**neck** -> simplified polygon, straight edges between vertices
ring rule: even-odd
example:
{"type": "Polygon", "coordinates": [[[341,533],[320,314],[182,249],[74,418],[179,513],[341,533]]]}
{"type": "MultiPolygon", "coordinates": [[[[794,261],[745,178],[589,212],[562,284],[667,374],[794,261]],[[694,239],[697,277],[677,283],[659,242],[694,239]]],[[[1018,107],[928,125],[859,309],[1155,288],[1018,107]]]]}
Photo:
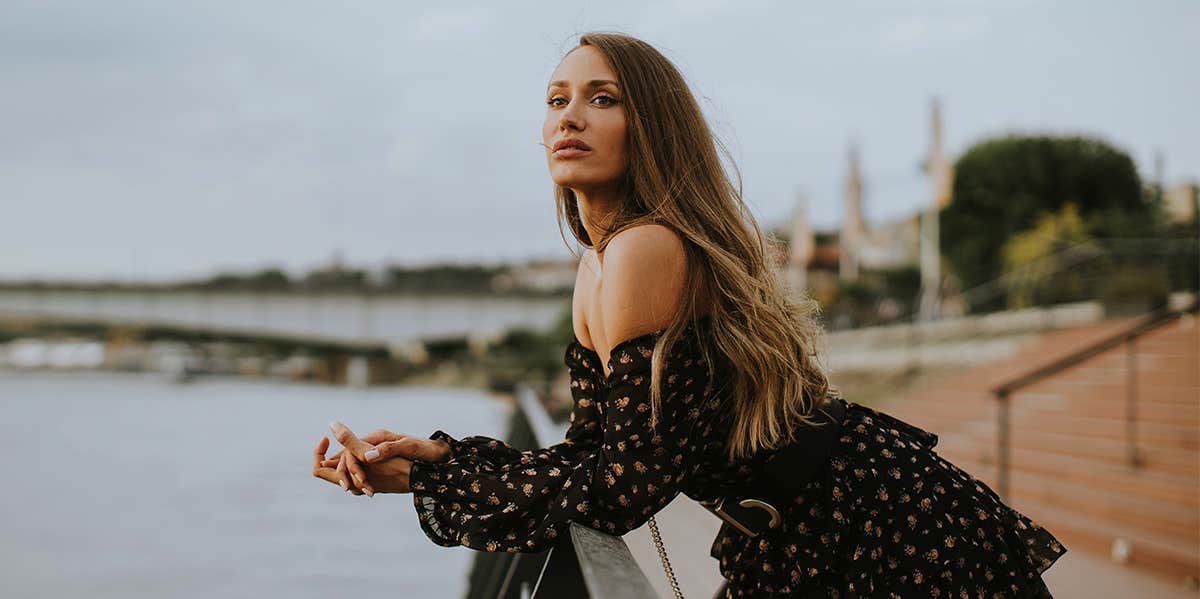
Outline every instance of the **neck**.
{"type": "Polygon", "coordinates": [[[611,220],[615,215],[622,198],[617,190],[587,190],[573,189],[579,205],[580,215],[592,246],[595,247],[608,233],[612,224],[611,220]]]}

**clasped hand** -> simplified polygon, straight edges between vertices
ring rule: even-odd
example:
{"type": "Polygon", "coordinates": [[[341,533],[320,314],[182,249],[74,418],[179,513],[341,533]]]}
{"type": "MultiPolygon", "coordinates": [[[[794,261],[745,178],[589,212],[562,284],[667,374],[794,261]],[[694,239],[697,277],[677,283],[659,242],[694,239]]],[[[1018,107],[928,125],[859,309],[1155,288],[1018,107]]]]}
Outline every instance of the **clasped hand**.
{"type": "Polygon", "coordinates": [[[414,460],[433,461],[446,461],[449,457],[450,447],[445,442],[397,434],[384,429],[379,429],[359,438],[350,429],[340,422],[335,421],[330,424],[332,435],[344,447],[328,459],[325,455],[330,445],[329,437],[322,437],[314,451],[313,476],[341,486],[347,493],[372,496],[376,493],[409,493],[409,475],[414,460]]]}

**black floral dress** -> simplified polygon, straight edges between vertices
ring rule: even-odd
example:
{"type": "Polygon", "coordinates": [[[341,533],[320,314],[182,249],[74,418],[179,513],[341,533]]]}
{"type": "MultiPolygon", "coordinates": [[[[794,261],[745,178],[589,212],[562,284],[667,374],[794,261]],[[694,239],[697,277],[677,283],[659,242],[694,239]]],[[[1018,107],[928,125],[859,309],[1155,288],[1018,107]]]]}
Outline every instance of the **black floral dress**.
{"type": "MultiPolygon", "coordinates": [[[[700,344],[709,318],[690,324],[665,361],[660,422],[650,428],[650,365],[659,331],[624,340],[613,347],[606,377],[597,354],[574,339],[565,352],[575,405],[564,441],[547,448],[522,452],[496,439],[478,436],[456,439],[439,430],[429,437],[450,443],[451,459],[440,463],[416,461],[409,478],[422,529],[436,544],[489,551],[538,552],[551,546],[572,520],[618,536],[640,526],[681,492],[698,501],[722,497],[752,481],[763,456],[732,464],[725,458],[731,419],[728,366],[721,360],[705,361],[700,344]]],[[[727,582],[725,597],[1050,597],[1040,575],[1067,551],[1050,533],[1007,505],[988,487],[933,452],[936,436],[868,407],[848,402],[841,434],[825,464],[783,511],[784,526],[752,539],[724,522],[710,550],[727,582]]]]}

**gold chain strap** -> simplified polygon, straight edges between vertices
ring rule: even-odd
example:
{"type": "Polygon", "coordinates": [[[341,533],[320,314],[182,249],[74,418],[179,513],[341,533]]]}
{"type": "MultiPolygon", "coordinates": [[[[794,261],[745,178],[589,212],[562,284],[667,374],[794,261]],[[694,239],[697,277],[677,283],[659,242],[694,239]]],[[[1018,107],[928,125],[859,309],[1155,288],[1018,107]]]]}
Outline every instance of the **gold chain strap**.
{"type": "Polygon", "coordinates": [[[649,520],[649,525],[653,541],[655,545],[664,569],[665,573],[676,599],[684,599],[672,568],[669,562],[664,545],[655,519],[652,515],[649,520]]]}

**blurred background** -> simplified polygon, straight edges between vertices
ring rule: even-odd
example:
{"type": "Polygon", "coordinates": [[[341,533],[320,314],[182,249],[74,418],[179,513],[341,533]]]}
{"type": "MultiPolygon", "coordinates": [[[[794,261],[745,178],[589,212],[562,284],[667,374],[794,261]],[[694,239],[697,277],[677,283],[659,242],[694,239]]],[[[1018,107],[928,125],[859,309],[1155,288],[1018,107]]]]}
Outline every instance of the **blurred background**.
{"type": "MultiPolygon", "coordinates": [[[[810,4],[708,0],[583,3],[251,3],[67,2],[6,0],[0,13],[0,439],[19,470],[0,494],[0,596],[174,597],[325,596],[398,590],[445,598],[479,593],[482,565],[468,549],[437,549],[421,533],[407,496],[352,497],[310,476],[311,450],[335,418],[362,434],[381,426],[402,433],[511,436],[545,413],[561,427],[570,401],[563,365],[579,246],[559,234],[540,135],[547,77],[583,31],[615,29],[650,41],[681,68],[741,171],[744,196],[767,236],[774,267],[792,288],[821,302],[828,370],[848,399],[878,407],[941,435],[939,450],[1064,541],[1070,552],[1045,575],[1059,597],[1195,597],[1200,567],[1200,359],[1195,304],[1200,280],[1198,2],[964,1],[810,4]]],[[[664,537],[689,596],[710,596],[720,578],[707,551],[719,521],[680,498],[662,515],[664,537]]],[[[668,595],[652,544],[641,529],[624,539],[658,593],[668,595]]]]}

